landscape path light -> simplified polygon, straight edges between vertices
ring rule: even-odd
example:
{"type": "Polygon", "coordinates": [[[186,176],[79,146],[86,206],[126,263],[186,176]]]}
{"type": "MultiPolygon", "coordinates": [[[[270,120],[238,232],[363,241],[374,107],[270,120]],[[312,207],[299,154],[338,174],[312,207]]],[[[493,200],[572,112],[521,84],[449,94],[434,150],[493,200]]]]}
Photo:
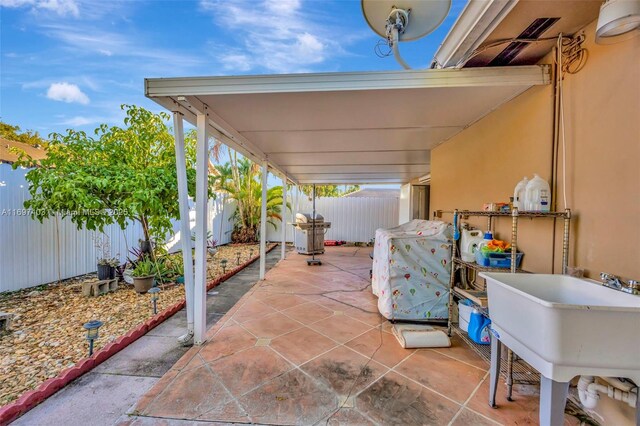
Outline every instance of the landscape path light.
{"type": "Polygon", "coordinates": [[[84,329],[87,330],[87,334],[86,338],[89,342],[89,355],[90,357],[93,353],[94,342],[99,336],[98,330],[103,324],[103,322],[96,320],[92,320],[82,325],[84,329]]]}
{"type": "Polygon", "coordinates": [[[157,313],[157,302],[159,299],[160,288],[158,287],[153,287],[147,292],[151,294],[151,299],[153,303],[153,312],[155,316],[157,313]]]}

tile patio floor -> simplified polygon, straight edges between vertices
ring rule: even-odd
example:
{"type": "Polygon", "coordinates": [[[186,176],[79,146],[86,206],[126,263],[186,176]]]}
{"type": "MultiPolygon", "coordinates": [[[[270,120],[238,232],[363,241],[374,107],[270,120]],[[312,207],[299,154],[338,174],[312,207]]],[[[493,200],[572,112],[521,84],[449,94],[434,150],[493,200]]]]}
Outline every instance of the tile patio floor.
{"type": "MultiPolygon", "coordinates": [[[[377,312],[376,299],[371,293],[369,280],[370,248],[332,247],[322,256],[323,266],[306,266],[306,257],[293,252],[267,274],[266,280],[258,283],[209,331],[207,344],[191,349],[139,400],[128,418],[123,418],[119,424],[183,424],[182,420],[205,422],[274,424],[352,424],[356,425],[419,424],[448,425],[537,424],[538,398],[534,393],[514,393],[514,402],[506,402],[504,385],[499,390],[499,410],[488,407],[488,365],[456,337],[450,349],[403,350],[390,333],[390,324],[377,312]]],[[[567,416],[565,424],[579,424],[575,418],[567,416]]]]}

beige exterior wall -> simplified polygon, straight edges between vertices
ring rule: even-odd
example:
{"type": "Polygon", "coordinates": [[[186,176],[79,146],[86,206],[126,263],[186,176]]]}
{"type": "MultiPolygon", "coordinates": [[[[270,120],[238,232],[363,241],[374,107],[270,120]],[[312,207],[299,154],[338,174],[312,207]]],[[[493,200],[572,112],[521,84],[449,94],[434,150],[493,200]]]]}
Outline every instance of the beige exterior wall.
{"type": "MultiPolygon", "coordinates": [[[[640,280],[640,95],[640,37],[617,44],[601,46],[594,43],[595,22],[585,28],[589,55],[587,64],[578,74],[566,76],[564,86],[567,153],[567,203],[574,213],[572,230],[570,265],[584,267],[588,276],[597,277],[601,270],[640,280]]],[[[432,151],[431,210],[481,209],[483,203],[508,201],[517,182],[536,173],[549,181],[551,176],[553,117],[553,86],[549,85],[530,89],[432,151]]],[[[551,219],[521,219],[519,246],[525,252],[524,267],[535,272],[552,272],[553,227],[551,219]]],[[[495,228],[499,238],[508,240],[510,236],[510,220],[500,218],[495,228]]],[[[558,224],[556,239],[555,272],[559,272],[561,256],[561,228],[558,224]]],[[[562,171],[560,167],[557,206],[562,210],[562,171]]],[[[487,221],[475,219],[471,222],[484,229],[487,221]]]]}
{"type": "MultiPolygon", "coordinates": [[[[578,74],[566,76],[564,85],[567,156],[567,204],[573,211],[570,259],[570,265],[583,267],[588,277],[596,278],[604,271],[640,280],[640,36],[618,44],[601,46],[594,43],[595,22],[585,28],[589,57],[586,66],[578,74]]],[[[530,89],[432,151],[431,210],[481,209],[483,203],[508,201],[517,182],[536,173],[549,181],[551,174],[553,115],[553,87],[549,85],[530,89]]],[[[558,224],[555,237],[556,255],[552,262],[553,227],[551,219],[520,219],[519,247],[525,252],[524,267],[535,272],[551,272],[555,262],[555,273],[560,272],[562,227],[558,224]]],[[[634,410],[625,404],[603,398],[594,415],[605,424],[634,424],[634,410]]],[[[499,238],[510,240],[510,219],[500,218],[495,228],[499,238]]],[[[562,167],[559,172],[557,209],[564,209],[562,193],[562,167]]],[[[486,229],[486,219],[470,221],[478,227],[486,229]]],[[[548,56],[543,63],[549,63],[552,58],[548,56]]]]}

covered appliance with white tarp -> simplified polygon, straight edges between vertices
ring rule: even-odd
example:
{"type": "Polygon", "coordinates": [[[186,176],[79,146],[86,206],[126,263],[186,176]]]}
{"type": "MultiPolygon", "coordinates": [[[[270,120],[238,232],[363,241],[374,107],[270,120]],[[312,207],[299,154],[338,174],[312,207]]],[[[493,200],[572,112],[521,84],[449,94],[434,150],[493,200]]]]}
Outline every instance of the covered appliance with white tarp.
{"type": "Polygon", "coordinates": [[[309,213],[296,213],[295,234],[295,243],[296,249],[299,254],[320,254],[324,253],[324,237],[326,230],[331,227],[331,222],[324,222],[324,217],[319,214],[314,215],[309,213]]]}
{"type": "Polygon", "coordinates": [[[440,221],[413,220],[391,229],[380,229],[376,231],[372,273],[372,291],[378,298],[378,309],[386,319],[421,321],[444,320],[448,318],[449,286],[451,267],[451,255],[453,226],[440,221]]]}

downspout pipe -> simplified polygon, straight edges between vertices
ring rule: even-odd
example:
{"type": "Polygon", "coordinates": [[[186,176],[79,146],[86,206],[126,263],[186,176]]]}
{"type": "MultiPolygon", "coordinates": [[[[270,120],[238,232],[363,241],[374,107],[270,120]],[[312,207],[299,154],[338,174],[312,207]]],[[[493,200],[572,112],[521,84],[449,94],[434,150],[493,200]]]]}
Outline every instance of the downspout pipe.
{"type": "Polygon", "coordinates": [[[629,384],[613,378],[603,378],[611,384],[603,385],[595,382],[594,376],[581,376],[578,383],[578,392],[580,400],[584,407],[588,409],[594,409],[597,405],[600,398],[600,394],[604,394],[615,400],[622,401],[632,407],[636,407],[638,395],[638,388],[632,388],[629,384]]]}

